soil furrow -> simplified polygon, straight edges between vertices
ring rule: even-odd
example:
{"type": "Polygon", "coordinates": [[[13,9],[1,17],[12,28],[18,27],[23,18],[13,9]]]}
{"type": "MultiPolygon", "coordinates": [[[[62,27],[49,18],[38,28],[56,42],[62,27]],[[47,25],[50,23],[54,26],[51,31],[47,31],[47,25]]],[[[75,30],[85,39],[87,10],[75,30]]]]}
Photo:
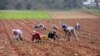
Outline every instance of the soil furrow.
{"type": "Polygon", "coordinates": [[[15,24],[19,29],[22,29],[24,31],[24,33],[26,33],[24,34],[25,36],[23,37],[24,38],[24,41],[28,47],[29,46],[29,48],[30,50],[28,50],[32,56],[34,55],[41,55],[41,56],[43,55],[44,56],[46,55],[43,53],[43,50],[44,52],[46,51],[44,49],[40,48],[38,45],[34,44],[29,39],[25,37],[30,37],[32,33],[29,32],[26,28],[20,25],[20,26],[18,22],[14,21],[13,22],[11,21],[14,25],[12,25],[13,29],[15,24]],[[34,52],[32,53],[32,52],[34,52]],[[26,35],[25,34],[26,34],[26,35]],[[28,34],[28,35],[27,34],[28,34]],[[34,53],[34,54],[33,54],[34,53]]]}

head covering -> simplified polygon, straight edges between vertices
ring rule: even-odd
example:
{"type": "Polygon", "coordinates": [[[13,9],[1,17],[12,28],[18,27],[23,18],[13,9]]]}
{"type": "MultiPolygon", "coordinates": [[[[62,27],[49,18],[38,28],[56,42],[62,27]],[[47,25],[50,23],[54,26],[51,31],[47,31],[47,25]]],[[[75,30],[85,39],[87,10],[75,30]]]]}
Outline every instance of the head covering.
{"type": "Polygon", "coordinates": [[[33,33],[36,35],[40,35],[41,33],[34,30],[33,33]]]}
{"type": "Polygon", "coordinates": [[[33,32],[36,33],[35,29],[33,32]]]}
{"type": "Polygon", "coordinates": [[[13,31],[17,30],[15,29],[11,30],[13,31]]]}
{"type": "Polygon", "coordinates": [[[79,25],[79,23],[76,23],[76,25],[79,25]]]}
{"type": "Polygon", "coordinates": [[[67,24],[62,24],[62,26],[66,25],[67,24]]]}
{"type": "Polygon", "coordinates": [[[14,29],[11,31],[22,31],[19,29],[14,29]]]}

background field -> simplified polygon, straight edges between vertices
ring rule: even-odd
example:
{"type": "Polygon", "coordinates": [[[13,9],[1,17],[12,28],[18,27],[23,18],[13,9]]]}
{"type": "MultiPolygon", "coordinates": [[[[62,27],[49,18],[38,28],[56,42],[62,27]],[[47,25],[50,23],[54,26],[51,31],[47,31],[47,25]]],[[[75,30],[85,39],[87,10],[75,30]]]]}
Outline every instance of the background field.
{"type": "MultiPolygon", "coordinates": [[[[51,12],[53,11],[49,12],[49,15],[54,19],[87,19],[88,18],[89,19],[98,18],[100,17],[92,14],[84,12],[86,11],[76,10],[72,10],[68,11],[55,11],[51,12]]],[[[98,13],[99,13],[99,12],[98,11],[98,13]]]]}
{"type": "Polygon", "coordinates": [[[100,9],[82,9],[82,11],[87,13],[92,14],[98,16],[100,16],[100,9]]]}
{"type": "Polygon", "coordinates": [[[50,19],[50,17],[46,11],[34,11],[20,10],[0,10],[0,19],[50,19]]]}
{"type": "Polygon", "coordinates": [[[0,0],[0,56],[100,56],[100,0],[0,0]],[[59,26],[58,27],[57,34],[59,38],[60,39],[58,39],[54,41],[47,39],[49,40],[41,40],[44,42],[35,43],[31,41],[33,33],[34,35],[33,31],[35,30],[43,34],[44,35],[48,35],[49,32],[53,30],[53,25],[59,26]],[[68,37],[69,36],[65,37],[65,33],[62,29],[62,24],[66,24],[73,27],[77,24],[75,23],[79,23],[81,27],[82,28],[78,31],[76,31],[77,34],[79,38],[79,41],[77,42],[74,36],[71,36],[71,41],[68,41],[68,37]],[[22,34],[23,41],[17,40],[14,39],[14,35],[12,34],[12,30],[14,29],[21,29],[23,33],[22,34]],[[44,24],[47,28],[47,30],[33,29],[33,26],[38,24],[40,23],[44,24]]]}
{"type": "Polygon", "coordinates": [[[67,18],[71,19],[75,19],[78,18],[76,19],[80,18],[78,19],[83,18],[81,19],[86,18],[90,18],[88,19],[93,18],[99,18],[100,14],[100,11],[98,10],[90,10],[84,9],[86,10],[72,10],[68,11],[70,10],[66,11],[41,11],[35,10],[37,11],[29,10],[31,11],[25,10],[0,10],[0,19],[69,19],[67,18]]]}

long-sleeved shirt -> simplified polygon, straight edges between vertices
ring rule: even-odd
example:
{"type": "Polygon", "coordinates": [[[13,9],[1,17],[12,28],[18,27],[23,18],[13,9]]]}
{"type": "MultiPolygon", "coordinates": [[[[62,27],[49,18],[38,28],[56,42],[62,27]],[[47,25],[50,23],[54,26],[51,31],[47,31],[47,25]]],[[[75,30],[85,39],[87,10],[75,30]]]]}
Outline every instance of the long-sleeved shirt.
{"type": "Polygon", "coordinates": [[[14,29],[12,30],[14,34],[15,32],[16,36],[18,34],[22,34],[22,31],[19,29],[14,29]]]}
{"type": "Polygon", "coordinates": [[[33,36],[32,34],[32,41],[34,41],[34,39],[42,40],[41,39],[41,34],[37,32],[36,33],[35,32],[33,36]]]}

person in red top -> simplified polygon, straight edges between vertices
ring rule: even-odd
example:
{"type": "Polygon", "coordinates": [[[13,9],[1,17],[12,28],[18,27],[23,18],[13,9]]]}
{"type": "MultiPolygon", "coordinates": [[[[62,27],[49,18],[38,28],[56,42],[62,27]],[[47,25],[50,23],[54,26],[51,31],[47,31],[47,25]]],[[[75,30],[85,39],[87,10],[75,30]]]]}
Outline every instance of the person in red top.
{"type": "Polygon", "coordinates": [[[41,40],[41,33],[34,31],[33,30],[34,34],[32,35],[32,39],[31,40],[35,42],[40,42],[41,40]]]}

